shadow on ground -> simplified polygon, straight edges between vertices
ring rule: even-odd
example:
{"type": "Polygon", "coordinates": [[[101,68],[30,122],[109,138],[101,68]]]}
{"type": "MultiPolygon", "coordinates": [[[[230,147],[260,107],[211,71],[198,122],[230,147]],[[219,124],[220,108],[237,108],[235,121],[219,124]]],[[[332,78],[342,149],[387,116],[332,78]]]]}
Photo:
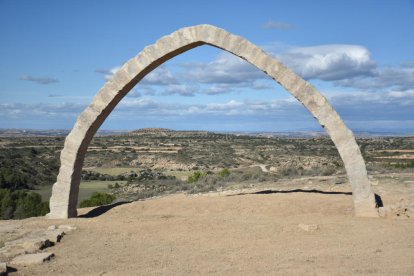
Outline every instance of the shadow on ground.
{"type": "Polygon", "coordinates": [[[89,211],[88,213],[78,216],[78,218],[91,218],[99,216],[107,212],[113,208],[124,204],[131,203],[131,201],[122,201],[102,206],[99,206],[89,211]]]}
{"type": "Polygon", "coordinates": [[[259,191],[255,192],[251,192],[241,193],[230,195],[226,195],[229,196],[235,196],[253,194],[275,194],[282,193],[280,194],[287,193],[311,193],[328,194],[332,194],[339,195],[337,194],[348,195],[352,195],[352,193],[350,192],[343,192],[327,191],[323,191],[314,189],[310,190],[299,189],[287,190],[272,190],[268,189],[268,190],[259,191]]]}
{"type": "MultiPolygon", "coordinates": [[[[314,189],[310,190],[299,189],[287,190],[272,190],[268,189],[268,190],[259,191],[255,192],[240,193],[226,196],[236,196],[252,194],[271,194],[298,193],[316,193],[320,194],[337,195],[352,195],[352,192],[345,192],[327,191],[323,191],[314,189]]],[[[381,196],[377,194],[375,194],[375,199],[377,207],[384,207],[383,202],[381,196]]]]}
{"type": "MultiPolygon", "coordinates": [[[[265,194],[276,194],[297,193],[312,193],[332,195],[352,195],[352,192],[323,191],[314,189],[308,190],[301,189],[285,190],[274,190],[269,189],[255,192],[250,192],[227,195],[225,196],[236,196],[247,195],[258,194],[256,195],[265,194]]],[[[78,216],[78,218],[90,218],[97,217],[103,214],[116,207],[125,204],[133,202],[131,201],[121,201],[114,203],[96,207],[88,212],[88,213],[78,216]]],[[[383,207],[383,203],[381,197],[377,194],[375,194],[375,198],[377,207],[383,207]]]]}

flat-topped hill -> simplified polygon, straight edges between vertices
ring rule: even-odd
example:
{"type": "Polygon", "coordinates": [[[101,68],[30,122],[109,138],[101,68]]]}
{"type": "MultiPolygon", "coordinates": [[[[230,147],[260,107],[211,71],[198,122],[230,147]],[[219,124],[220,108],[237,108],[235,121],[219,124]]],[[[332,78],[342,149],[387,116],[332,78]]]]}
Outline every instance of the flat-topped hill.
{"type": "Polygon", "coordinates": [[[146,135],[171,136],[178,136],[176,137],[185,136],[192,135],[192,136],[196,135],[201,135],[213,134],[215,133],[206,131],[188,130],[175,130],[163,128],[142,128],[144,129],[140,129],[132,131],[127,133],[127,135],[132,136],[146,135]]]}

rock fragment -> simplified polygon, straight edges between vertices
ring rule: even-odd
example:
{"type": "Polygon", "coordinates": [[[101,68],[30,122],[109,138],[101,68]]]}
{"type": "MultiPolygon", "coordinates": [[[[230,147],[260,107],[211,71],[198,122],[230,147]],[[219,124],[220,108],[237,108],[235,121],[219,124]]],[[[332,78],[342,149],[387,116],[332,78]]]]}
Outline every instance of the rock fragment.
{"type": "Polygon", "coordinates": [[[381,207],[378,208],[379,216],[382,217],[405,218],[409,218],[413,215],[409,207],[404,204],[403,205],[400,201],[398,203],[381,207]]]}
{"type": "Polygon", "coordinates": [[[58,229],[65,230],[63,231],[68,232],[73,231],[77,229],[77,227],[73,225],[60,225],[59,224],[58,229]]]}
{"type": "Polygon", "coordinates": [[[298,227],[303,230],[307,232],[312,232],[316,231],[319,227],[318,228],[318,224],[298,224],[298,227]]]}
{"type": "Polygon", "coordinates": [[[16,240],[10,241],[4,243],[4,247],[0,248],[0,256],[7,258],[12,258],[18,255],[38,252],[38,251],[52,246],[61,240],[64,234],[64,230],[60,229],[53,230],[38,230],[30,232],[29,234],[16,240]]]}
{"type": "Polygon", "coordinates": [[[7,275],[7,264],[5,263],[0,263],[0,276],[7,275]]]}
{"type": "Polygon", "coordinates": [[[20,255],[14,258],[11,262],[11,264],[16,265],[21,265],[23,266],[37,264],[41,264],[49,260],[54,257],[54,253],[50,252],[46,252],[42,253],[38,253],[32,254],[20,255]]]}
{"type": "Polygon", "coordinates": [[[60,242],[65,233],[62,229],[57,229],[53,230],[48,230],[42,234],[43,237],[54,243],[60,242]]]}
{"type": "Polygon", "coordinates": [[[6,244],[0,250],[0,256],[6,257],[7,258],[11,258],[18,255],[28,253],[33,253],[45,248],[46,248],[52,245],[52,243],[47,239],[31,237],[25,237],[12,241],[4,243],[6,244]]]}

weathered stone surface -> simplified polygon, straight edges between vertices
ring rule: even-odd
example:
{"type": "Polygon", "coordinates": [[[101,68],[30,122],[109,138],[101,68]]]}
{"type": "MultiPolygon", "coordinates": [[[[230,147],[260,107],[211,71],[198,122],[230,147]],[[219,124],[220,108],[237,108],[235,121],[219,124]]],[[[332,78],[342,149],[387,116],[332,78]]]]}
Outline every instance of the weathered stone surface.
{"type": "Polygon", "coordinates": [[[63,230],[66,232],[64,233],[69,232],[73,231],[77,229],[77,227],[73,225],[60,225],[59,224],[58,229],[63,230]]]}
{"type": "Polygon", "coordinates": [[[337,148],[346,168],[349,181],[352,187],[355,215],[369,217],[378,217],[375,199],[367,174],[364,160],[352,133],[345,125],[339,116],[326,99],[315,88],[273,57],[269,55],[242,37],[234,35],[222,29],[209,25],[200,25],[180,29],[168,36],[163,37],[154,44],[147,47],[135,57],[128,61],[96,95],[92,104],[81,113],[72,130],[66,139],[64,147],[61,153],[61,166],[57,180],[53,187],[52,195],[50,201],[50,211],[48,218],[65,218],[78,216],[76,208],[80,181],[80,174],[88,145],[98,129],[119,101],[146,75],[161,64],[179,54],[201,45],[206,44],[225,50],[249,62],[280,84],[305,106],[326,130],[337,148]]]}
{"type": "Polygon", "coordinates": [[[382,217],[386,217],[388,212],[389,212],[389,208],[385,207],[379,207],[378,212],[379,212],[379,216],[382,217]]]}
{"type": "Polygon", "coordinates": [[[0,263],[0,276],[7,275],[7,264],[5,263],[0,263]]]}
{"type": "Polygon", "coordinates": [[[0,227],[0,234],[6,233],[10,233],[15,231],[16,229],[21,228],[21,224],[17,223],[12,223],[14,224],[1,224],[0,227]]]}
{"type": "Polygon", "coordinates": [[[59,229],[47,230],[36,230],[32,231],[26,235],[17,239],[11,241],[5,242],[3,247],[0,250],[0,256],[4,258],[11,258],[21,254],[34,253],[51,246],[60,241],[66,231],[72,231],[67,228],[68,230],[59,229]]]}
{"type": "Polygon", "coordinates": [[[57,229],[57,226],[56,225],[52,225],[48,227],[48,230],[53,230],[57,229]]]}
{"type": "Polygon", "coordinates": [[[60,242],[60,241],[65,234],[64,230],[62,229],[55,229],[53,230],[48,230],[44,232],[45,233],[40,236],[44,236],[43,237],[51,242],[55,243],[60,242]]]}
{"type": "Polygon", "coordinates": [[[52,243],[47,239],[41,238],[26,237],[19,239],[5,243],[5,246],[0,249],[0,256],[4,257],[9,258],[22,254],[29,253],[33,253],[38,251],[44,248],[46,248],[52,245],[52,243]]]}
{"type": "Polygon", "coordinates": [[[20,255],[16,257],[10,262],[12,265],[21,266],[32,265],[37,264],[41,264],[49,260],[54,257],[54,253],[50,252],[45,252],[43,253],[38,253],[32,254],[20,255]]]}
{"type": "Polygon", "coordinates": [[[317,224],[298,224],[298,227],[303,230],[307,232],[313,232],[317,230],[319,228],[317,224]]]}
{"type": "Polygon", "coordinates": [[[405,205],[400,202],[398,203],[382,207],[379,208],[379,216],[384,217],[403,218],[408,218],[412,217],[412,211],[410,207],[405,205]]]}

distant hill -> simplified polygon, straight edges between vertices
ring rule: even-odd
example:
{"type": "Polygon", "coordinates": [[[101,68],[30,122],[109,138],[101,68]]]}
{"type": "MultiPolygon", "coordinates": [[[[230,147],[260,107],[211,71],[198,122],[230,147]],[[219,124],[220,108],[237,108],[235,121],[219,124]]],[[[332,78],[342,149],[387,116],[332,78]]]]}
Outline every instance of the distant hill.
{"type": "Polygon", "coordinates": [[[140,129],[132,131],[127,133],[127,135],[133,136],[146,135],[169,136],[178,136],[176,137],[192,135],[198,136],[202,135],[203,136],[211,134],[215,134],[214,132],[204,131],[199,131],[193,130],[195,131],[189,130],[175,130],[163,128],[142,128],[144,129],[140,129]]]}
{"type": "MultiPolygon", "coordinates": [[[[220,135],[229,134],[239,136],[268,137],[271,138],[273,137],[290,138],[314,138],[327,136],[327,133],[322,131],[286,131],[282,132],[260,131],[215,131],[193,130],[175,130],[164,128],[144,128],[132,131],[124,130],[98,130],[97,136],[105,136],[128,135],[132,136],[147,135],[176,136],[181,136],[194,135],[198,136],[213,135],[215,134],[220,135]]],[[[48,130],[26,129],[0,129],[0,138],[3,137],[64,137],[69,134],[70,130],[66,129],[52,129],[48,130]]],[[[382,132],[358,131],[354,131],[355,136],[360,138],[379,137],[409,137],[414,136],[414,133],[404,133],[382,132]]]]}
{"type": "Polygon", "coordinates": [[[52,136],[53,137],[66,136],[69,132],[69,130],[64,130],[60,129],[60,130],[55,129],[47,130],[25,129],[0,129],[0,137],[37,137],[41,136],[48,137],[52,136]]]}
{"type": "Polygon", "coordinates": [[[140,129],[128,132],[128,135],[135,135],[152,134],[165,134],[174,132],[175,131],[170,129],[164,128],[143,128],[141,129],[140,129]]]}
{"type": "MultiPolygon", "coordinates": [[[[71,130],[65,129],[52,129],[48,130],[26,129],[1,129],[0,127],[0,137],[64,137],[68,135],[70,131],[71,130]]],[[[127,131],[109,130],[99,130],[97,134],[99,136],[118,135],[127,133],[127,131]]]]}

